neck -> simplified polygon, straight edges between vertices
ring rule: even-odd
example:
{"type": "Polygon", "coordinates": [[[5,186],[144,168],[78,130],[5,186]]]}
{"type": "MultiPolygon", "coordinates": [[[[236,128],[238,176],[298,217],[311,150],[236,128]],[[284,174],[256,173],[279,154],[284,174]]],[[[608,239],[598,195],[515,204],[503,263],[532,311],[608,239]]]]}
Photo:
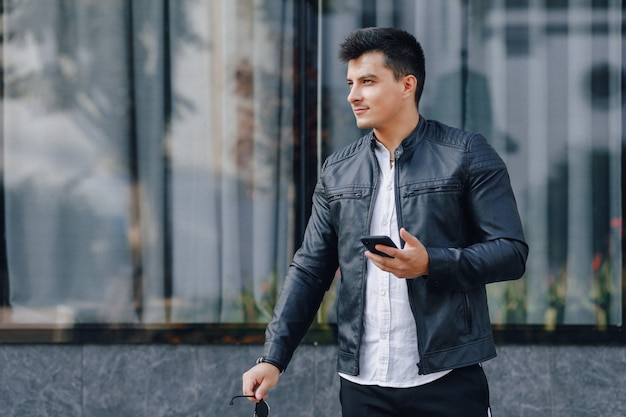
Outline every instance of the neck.
{"type": "Polygon", "coordinates": [[[419,121],[419,114],[416,112],[414,117],[410,117],[399,123],[395,123],[388,127],[380,128],[374,128],[373,131],[378,141],[384,146],[385,146],[392,155],[395,150],[402,142],[406,138],[413,132],[419,121]]]}

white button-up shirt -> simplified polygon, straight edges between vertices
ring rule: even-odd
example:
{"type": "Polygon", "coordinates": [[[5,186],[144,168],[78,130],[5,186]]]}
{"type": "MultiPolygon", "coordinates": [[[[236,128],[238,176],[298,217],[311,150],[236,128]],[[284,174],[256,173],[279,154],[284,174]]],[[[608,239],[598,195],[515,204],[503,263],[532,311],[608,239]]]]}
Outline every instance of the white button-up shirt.
{"type": "MultiPolygon", "coordinates": [[[[419,354],[417,347],[417,333],[415,321],[410,307],[406,280],[398,278],[391,274],[381,270],[368,260],[367,267],[364,327],[361,344],[360,363],[360,374],[356,376],[339,374],[344,378],[359,384],[401,388],[412,387],[428,383],[445,375],[448,371],[425,375],[418,375],[419,354]]],[[[380,168],[380,177],[378,193],[375,201],[370,229],[370,235],[388,235],[399,248],[400,242],[395,202],[395,166],[388,150],[381,144],[377,142],[375,152],[380,168]]]]}

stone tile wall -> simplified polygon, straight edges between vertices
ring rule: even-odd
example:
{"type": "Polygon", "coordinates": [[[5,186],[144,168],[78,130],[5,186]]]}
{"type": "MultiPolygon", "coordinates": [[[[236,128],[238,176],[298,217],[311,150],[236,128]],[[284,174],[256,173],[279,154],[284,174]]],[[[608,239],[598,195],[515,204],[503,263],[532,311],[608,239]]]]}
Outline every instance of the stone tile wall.
{"type": "MultiPolygon", "coordinates": [[[[252,416],[254,405],[241,398],[232,406],[228,405],[230,398],[241,391],[241,375],[254,361],[260,350],[260,346],[130,345],[0,345],[0,416],[5,417],[207,417],[252,416]]],[[[494,417],[565,417],[626,416],[626,347],[522,346],[501,346],[498,358],[486,363],[485,368],[490,383],[494,417]]],[[[340,417],[338,397],[338,378],[334,370],[336,355],[335,346],[305,346],[298,349],[290,367],[268,399],[272,417],[340,417]]]]}

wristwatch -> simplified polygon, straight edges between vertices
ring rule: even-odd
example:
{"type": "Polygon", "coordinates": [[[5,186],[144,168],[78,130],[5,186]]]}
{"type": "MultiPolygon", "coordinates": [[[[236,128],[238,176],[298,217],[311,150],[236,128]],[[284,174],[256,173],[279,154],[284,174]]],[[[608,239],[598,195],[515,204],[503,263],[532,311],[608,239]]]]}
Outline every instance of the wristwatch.
{"type": "Polygon", "coordinates": [[[283,373],[285,369],[281,368],[281,366],[276,362],[264,356],[262,356],[258,358],[257,357],[256,364],[264,363],[268,363],[278,368],[281,374],[283,373]]]}

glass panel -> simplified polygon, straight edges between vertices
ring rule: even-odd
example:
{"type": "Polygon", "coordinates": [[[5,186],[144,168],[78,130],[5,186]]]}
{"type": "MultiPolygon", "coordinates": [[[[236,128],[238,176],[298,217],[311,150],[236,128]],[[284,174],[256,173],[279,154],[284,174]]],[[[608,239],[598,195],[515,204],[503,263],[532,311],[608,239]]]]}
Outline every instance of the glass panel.
{"type": "Polygon", "coordinates": [[[622,325],[621,162],[623,100],[621,82],[622,72],[622,2],[596,2],[590,1],[570,1],[566,8],[549,8],[544,1],[531,1],[524,7],[506,9],[506,2],[494,2],[490,9],[471,8],[469,21],[482,20],[483,32],[470,31],[469,66],[481,67],[493,84],[491,96],[495,104],[494,145],[507,160],[525,222],[525,231],[531,249],[526,280],[491,287],[492,312],[497,322],[510,323],[545,324],[549,329],[559,324],[622,325]]]}
{"type": "Polygon", "coordinates": [[[1,282],[4,309],[0,319],[0,329],[24,326],[69,326],[82,323],[247,323],[268,321],[280,278],[284,275],[294,250],[293,114],[294,2],[277,0],[168,1],[160,0],[94,2],[87,0],[32,2],[3,0],[3,48],[2,146],[4,214],[2,225],[6,242],[5,277],[1,282]]]}
{"type": "Polygon", "coordinates": [[[345,69],[337,60],[338,45],[348,33],[357,28],[371,26],[395,26],[415,34],[425,50],[427,66],[427,79],[420,109],[422,116],[484,134],[507,163],[530,247],[530,255],[524,280],[488,285],[492,323],[542,325],[549,329],[562,324],[605,326],[622,324],[622,174],[623,68],[622,1],[585,1],[555,2],[544,0],[514,2],[499,0],[483,2],[449,0],[438,2],[425,0],[388,2],[351,0],[332,3],[324,10],[322,79],[324,96],[325,155],[364,134],[357,129],[346,98],[345,69]]]}
{"type": "MultiPolygon", "coordinates": [[[[33,2],[2,0],[2,104],[0,108],[2,175],[1,215],[0,328],[65,327],[83,323],[150,325],[173,323],[265,323],[296,245],[294,226],[309,200],[301,197],[316,179],[305,178],[303,167],[315,159],[307,144],[293,142],[315,141],[311,114],[321,111],[322,137],[317,159],[360,137],[346,99],[345,68],[337,59],[338,44],[352,29],[371,25],[401,27],[414,33],[426,51],[428,77],[420,112],[426,117],[484,133],[507,162],[531,249],[526,276],[520,281],[489,285],[491,314],[495,324],[620,326],[623,318],[622,231],[623,10],[620,0],[520,1],[337,0],[321,2],[321,47],[316,57],[316,37],[296,21],[302,3],[286,0],[148,0],[95,2],[88,0],[33,2]],[[321,102],[313,106],[297,94],[313,97],[309,79],[303,90],[296,66],[300,61],[311,63],[306,76],[313,79],[318,62],[321,102]],[[306,120],[307,133],[297,132],[295,119],[306,120]],[[308,48],[304,57],[294,52],[297,44],[308,48]]],[[[333,321],[333,291],[320,311],[319,322],[333,321]]]]}

